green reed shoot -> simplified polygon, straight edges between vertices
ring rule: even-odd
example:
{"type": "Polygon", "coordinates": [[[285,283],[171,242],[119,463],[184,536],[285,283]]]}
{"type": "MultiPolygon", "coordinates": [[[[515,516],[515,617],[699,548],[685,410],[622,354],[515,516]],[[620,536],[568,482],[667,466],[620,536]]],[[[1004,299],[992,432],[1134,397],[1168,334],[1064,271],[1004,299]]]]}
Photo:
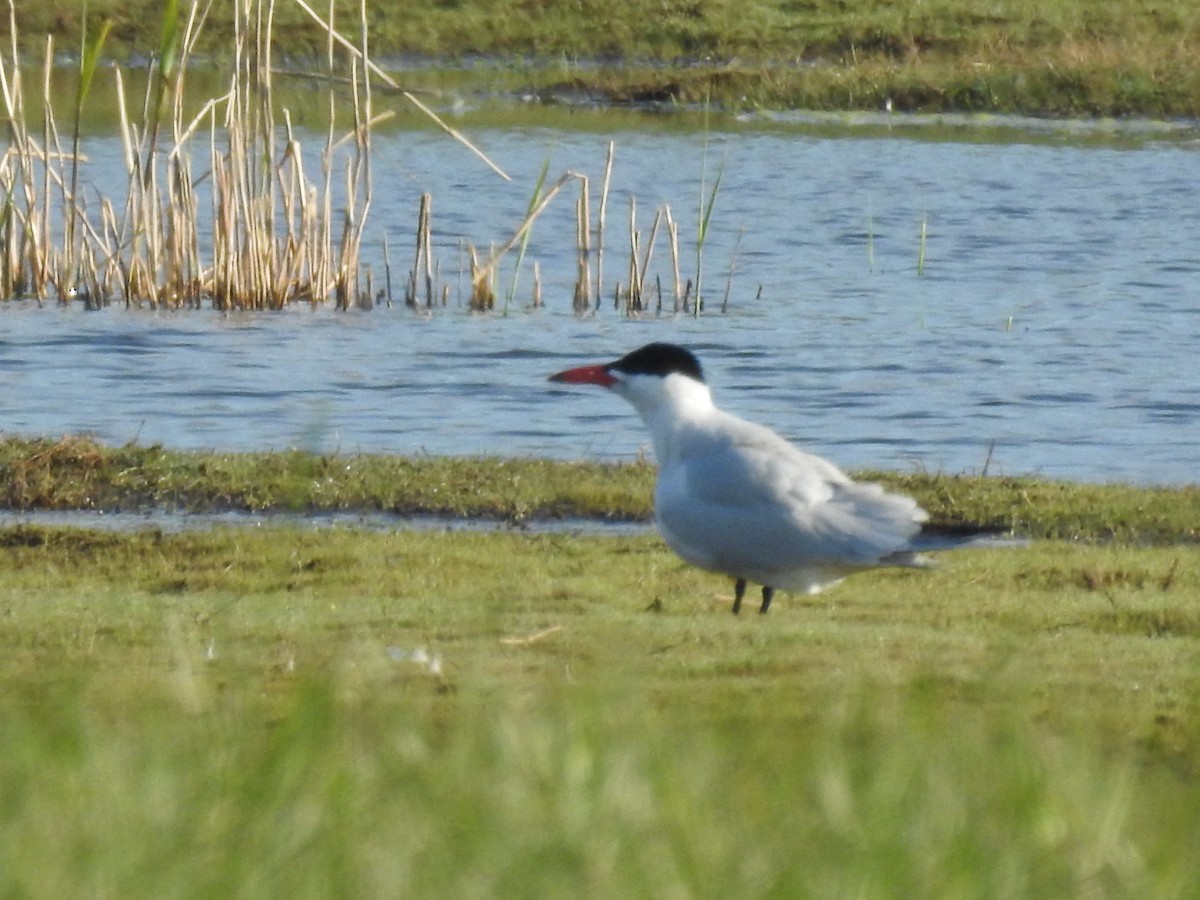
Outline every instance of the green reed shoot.
{"type": "Polygon", "coordinates": [[[697,233],[696,258],[696,270],[695,291],[693,303],[693,315],[698,316],[702,310],[703,304],[701,288],[703,268],[703,250],[707,238],[710,221],[722,179],[724,168],[723,160],[706,202],[703,195],[704,187],[704,176],[702,167],[701,186],[701,202],[699,210],[699,221],[697,233]]]}
{"type": "MultiPolygon", "coordinates": [[[[517,289],[521,265],[526,253],[532,228],[523,232],[519,245],[509,290],[502,310],[506,313],[510,303],[514,300],[517,289]]],[[[547,177],[551,160],[551,154],[549,151],[544,160],[533,189],[527,209],[527,217],[536,208],[541,198],[541,194],[547,177]]]]}
{"type": "Polygon", "coordinates": [[[706,200],[706,180],[709,143],[707,135],[710,104],[706,98],[704,109],[705,140],[701,163],[696,252],[696,265],[695,290],[693,304],[693,315],[698,317],[703,307],[702,293],[703,251],[708,232],[709,223],[724,172],[724,158],[706,200]]]}
{"type": "Polygon", "coordinates": [[[574,171],[567,171],[547,190],[540,192],[540,197],[511,236],[500,248],[492,250],[487,261],[480,266],[477,258],[475,248],[471,248],[471,263],[472,297],[470,304],[472,309],[490,309],[494,304],[494,284],[496,270],[505,255],[521,242],[536,220],[548,207],[552,201],[568,182],[578,179],[586,180],[586,176],[574,171]]]}
{"type": "Polygon", "coordinates": [[[154,97],[150,109],[151,119],[149,125],[150,138],[147,147],[147,160],[143,172],[143,178],[150,178],[153,171],[152,155],[155,153],[167,87],[174,79],[179,62],[180,39],[179,32],[179,0],[166,0],[163,6],[154,83],[154,97]]]}
{"type": "Polygon", "coordinates": [[[724,296],[721,307],[721,312],[724,313],[727,311],[733,282],[736,271],[738,255],[745,232],[743,227],[739,232],[731,257],[728,272],[724,296]]]}
{"type": "Polygon", "coordinates": [[[82,12],[84,19],[81,42],[79,75],[74,108],[74,120],[72,138],[70,195],[70,213],[65,220],[66,236],[64,244],[67,253],[66,268],[72,268],[75,245],[75,231],[79,208],[77,204],[81,137],[81,121],[84,105],[90,91],[101,52],[112,25],[112,18],[105,18],[98,32],[89,42],[86,21],[88,4],[84,2],[82,12]]]}

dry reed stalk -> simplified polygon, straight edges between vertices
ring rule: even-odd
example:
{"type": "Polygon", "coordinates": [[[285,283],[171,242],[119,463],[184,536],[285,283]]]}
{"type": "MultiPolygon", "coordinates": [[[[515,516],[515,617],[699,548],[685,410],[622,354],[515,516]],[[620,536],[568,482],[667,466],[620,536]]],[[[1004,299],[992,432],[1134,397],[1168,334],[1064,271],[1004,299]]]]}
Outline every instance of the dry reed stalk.
{"type": "MultiPolygon", "coordinates": [[[[361,57],[368,71],[400,94],[445,132],[463,145],[495,172],[506,180],[512,180],[504,171],[463,135],[444,121],[433,111],[410,92],[402,89],[390,76],[371,61],[364,51],[361,57]]],[[[359,50],[334,30],[331,24],[333,20],[333,5],[331,1],[328,19],[323,19],[303,0],[293,1],[327,32],[330,44],[337,43],[352,54],[359,54],[359,50]]],[[[362,2],[362,22],[366,23],[365,2],[362,2]]]]}
{"type": "MultiPolygon", "coordinates": [[[[324,192],[308,181],[288,110],[284,110],[284,147],[279,147],[270,74],[273,3],[242,0],[235,9],[233,67],[228,94],[209,100],[189,122],[183,112],[184,80],[187,60],[209,8],[192,4],[173,64],[160,66],[143,99],[140,126],[131,115],[120,69],[116,73],[120,132],[127,173],[127,192],[122,215],[102,197],[100,227],[89,224],[73,189],[63,188],[63,205],[80,215],[85,241],[79,256],[92,261],[83,281],[104,291],[117,282],[127,304],[198,305],[207,297],[217,309],[276,308],[299,298],[319,303],[337,289],[342,306],[363,299],[358,288],[358,261],[370,199],[369,130],[373,122],[369,85],[356,83],[354,145],[347,167],[348,206],[336,255],[332,247],[332,150],[344,142],[333,135],[334,105],[330,94],[330,135],[326,145],[324,192]],[[210,261],[203,263],[199,241],[202,200],[196,188],[199,181],[208,181],[212,242],[210,261]],[[203,121],[209,122],[208,174],[195,178],[190,144],[203,121]],[[172,144],[165,152],[154,137],[169,128],[172,144]],[[160,102],[170,96],[169,112],[160,102]]],[[[38,212],[34,237],[40,240],[48,233],[49,215],[38,212]]],[[[49,118],[42,126],[48,140],[56,140],[56,126],[49,118]]],[[[6,98],[12,93],[5,77],[6,98]]]]}
{"type": "MultiPolygon", "coordinates": [[[[336,144],[335,138],[336,106],[334,93],[330,90],[327,94],[328,109],[327,114],[328,127],[321,164],[322,187],[319,193],[320,205],[316,218],[316,231],[314,247],[320,280],[315,283],[325,289],[334,282],[336,277],[330,257],[321,251],[332,244],[332,169],[336,144]]],[[[336,70],[334,32],[332,28],[327,28],[327,54],[326,59],[327,71],[331,74],[336,70]]],[[[332,23],[334,0],[329,1],[329,16],[332,23]]]]}
{"type": "MultiPolygon", "coordinates": [[[[38,224],[38,243],[43,250],[38,256],[38,268],[34,287],[41,298],[46,286],[51,285],[62,293],[60,274],[55,272],[57,258],[53,248],[52,225],[54,208],[51,204],[52,172],[49,155],[52,144],[52,134],[56,132],[52,107],[49,103],[44,103],[41,145],[43,149],[42,181],[40,194],[41,202],[37,218],[38,224]]],[[[50,94],[50,75],[53,56],[53,35],[47,35],[43,63],[43,96],[48,98],[50,94]]]]}
{"type": "Polygon", "coordinates": [[[190,57],[212,4],[210,0],[202,12],[196,3],[192,4],[183,31],[180,54],[175,76],[171,82],[171,125],[172,145],[165,158],[168,177],[170,238],[168,242],[168,259],[164,273],[166,296],[169,305],[184,305],[199,309],[205,296],[204,275],[198,230],[200,201],[196,193],[189,149],[191,137],[215,101],[210,100],[186,125],[184,114],[184,78],[190,57]]]}
{"type": "Polygon", "coordinates": [[[431,221],[432,195],[426,192],[422,198],[425,207],[423,219],[421,226],[421,238],[423,243],[424,269],[427,308],[432,308],[434,301],[435,270],[433,260],[432,236],[431,221]]]}
{"type": "Polygon", "coordinates": [[[31,188],[33,181],[30,142],[25,124],[23,93],[16,38],[14,5],[9,1],[11,71],[8,59],[0,58],[0,91],[4,102],[10,145],[0,161],[0,183],[4,196],[3,214],[0,218],[0,238],[2,242],[0,265],[0,291],[5,296],[23,294],[27,290],[32,232],[31,216],[34,204],[31,188]]]}
{"type": "MultiPolygon", "coordinates": [[[[372,158],[371,147],[372,128],[375,122],[370,74],[370,68],[364,68],[361,87],[355,86],[355,162],[358,175],[355,186],[361,193],[357,211],[357,223],[353,237],[354,265],[357,270],[357,261],[361,253],[366,224],[373,198],[372,158]],[[361,105],[358,100],[361,88],[361,105]]],[[[362,61],[370,63],[368,36],[368,23],[367,0],[360,0],[359,18],[362,61]]],[[[430,262],[427,254],[427,270],[430,262]]],[[[370,301],[370,289],[366,293],[370,301]]],[[[433,291],[430,285],[429,294],[433,291]]]]}
{"type": "Polygon", "coordinates": [[[625,310],[626,314],[641,310],[641,300],[637,274],[637,261],[640,238],[637,227],[636,216],[636,197],[630,196],[630,211],[629,228],[630,248],[628,264],[628,290],[626,295],[625,310]]]}
{"type": "Polygon", "coordinates": [[[40,146],[26,125],[25,104],[15,28],[15,3],[9,2],[9,55],[0,55],[0,94],[3,98],[9,145],[0,160],[0,187],[4,194],[3,211],[0,215],[0,296],[26,295],[42,301],[52,289],[62,303],[74,297],[94,298],[98,277],[81,270],[81,260],[88,259],[94,267],[97,254],[83,242],[100,239],[95,229],[87,222],[78,189],[79,167],[84,160],[80,149],[79,122],[84,97],[94,71],[98,49],[106,30],[91,44],[82,44],[79,86],[75,97],[71,152],[64,153],[51,99],[54,43],[48,35],[44,48],[41,87],[43,96],[40,146]]]}
{"type": "Polygon", "coordinates": [[[510,238],[499,250],[493,250],[487,262],[483,266],[478,265],[474,248],[471,247],[472,309],[478,308],[476,298],[485,299],[489,296],[494,305],[494,291],[491,286],[495,276],[495,270],[500,261],[528,232],[536,220],[565,185],[571,180],[585,177],[576,172],[567,171],[542,195],[510,238]]]}
{"type": "Polygon", "coordinates": [[[418,273],[424,270],[425,304],[426,308],[433,308],[434,280],[432,263],[431,226],[431,213],[432,195],[426,192],[422,194],[419,208],[415,256],[413,266],[409,274],[409,284],[405,299],[408,306],[415,308],[418,304],[418,273]]]}
{"type": "Polygon", "coordinates": [[[672,215],[670,205],[664,205],[664,211],[670,248],[673,274],[673,289],[672,293],[673,301],[672,311],[677,314],[685,304],[685,296],[682,289],[678,233],[678,226],[672,215]]]}
{"type": "Polygon", "coordinates": [[[393,303],[390,251],[389,243],[386,233],[383,238],[383,250],[385,277],[385,283],[384,296],[386,301],[386,305],[389,309],[393,303]]]}
{"type": "Polygon", "coordinates": [[[596,302],[598,307],[602,293],[602,277],[605,223],[608,199],[615,152],[615,142],[610,141],[607,148],[605,168],[601,189],[600,207],[598,217],[596,240],[596,302]]]}
{"type": "Polygon", "coordinates": [[[302,152],[293,130],[290,110],[283,109],[285,145],[276,173],[280,195],[280,209],[284,224],[279,277],[293,284],[296,288],[296,296],[314,303],[316,299],[311,290],[311,285],[305,290],[309,263],[309,246],[306,240],[306,218],[308,211],[306,182],[304,178],[302,152]]]}
{"type": "Polygon", "coordinates": [[[586,175],[580,175],[581,187],[576,209],[577,217],[577,276],[573,299],[573,306],[576,311],[588,310],[591,304],[590,292],[591,288],[590,258],[591,246],[591,224],[589,180],[586,175]]]}
{"type": "Polygon", "coordinates": [[[644,294],[645,280],[653,254],[654,247],[663,215],[663,211],[661,207],[656,212],[644,252],[637,270],[637,289],[640,306],[639,308],[644,308],[644,294]]]}
{"type": "MultiPolygon", "coordinates": [[[[171,295],[171,287],[160,283],[160,274],[164,269],[162,257],[162,204],[158,196],[158,147],[153,137],[157,132],[158,122],[151,117],[152,97],[157,82],[151,78],[147,83],[142,109],[142,121],[148,123],[148,129],[140,129],[130,118],[121,71],[117,68],[116,73],[119,118],[127,172],[127,191],[124,214],[121,223],[114,233],[115,244],[123,255],[119,264],[122,275],[121,290],[127,305],[147,303],[154,306],[171,295]]],[[[177,223],[177,230],[192,228],[191,224],[183,225],[177,223]]],[[[172,217],[172,209],[167,204],[167,218],[172,217]]]]}
{"type": "Polygon", "coordinates": [[[358,280],[358,261],[364,227],[371,200],[369,155],[370,105],[369,80],[364,74],[363,85],[359,86],[357,58],[351,61],[354,77],[353,103],[355,126],[354,154],[346,163],[346,200],[343,216],[343,228],[339,246],[339,284],[337,288],[340,308],[348,308],[349,303],[362,297],[358,280]]]}
{"type": "Polygon", "coordinates": [[[469,308],[473,311],[487,311],[494,308],[495,300],[494,277],[494,267],[493,262],[498,259],[494,255],[487,265],[480,267],[475,249],[472,245],[469,249],[472,290],[469,302],[469,308]]]}
{"type": "Polygon", "coordinates": [[[665,212],[669,215],[669,208],[664,206],[657,210],[647,239],[643,248],[642,236],[637,226],[636,213],[636,198],[630,198],[630,244],[629,267],[629,286],[626,296],[625,313],[630,314],[643,312],[646,308],[645,284],[657,237],[665,212]]]}
{"type": "MultiPolygon", "coordinates": [[[[214,2],[192,1],[185,17],[164,24],[162,53],[141,98],[140,111],[129,102],[121,69],[115,70],[122,154],[126,165],[126,196],[116,203],[100,196],[95,222],[79,189],[82,160],[77,117],[67,154],[48,98],[53,44],[47,40],[42,89],[47,96],[38,142],[26,127],[14,36],[10,55],[0,56],[0,81],[11,144],[0,161],[0,286],[6,295],[18,293],[102,302],[121,296],[127,305],[213,307],[221,310],[278,308],[301,299],[315,304],[331,298],[341,310],[376,301],[371,273],[360,266],[372,196],[371,132],[380,117],[373,112],[371,73],[394,85],[371,61],[367,44],[365,0],[359,2],[360,45],[355,47],[297,0],[326,29],[329,73],[334,74],[334,47],[350,49],[352,129],[336,134],[337,109],[332,88],[328,94],[328,128],[316,184],[306,174],[302,150],[286,108],[280,125],[271,81],[275,0],[236,0],[229,90],[189,113],[184,100],[188,61],[214,2]],[[207,124],[206,152],[195,153],[207,124]],[[211,247],[202,247],[200,235],[211,234],[211,247]]],[[[493,308],[498,265],[519,241],[523,250],[533,224],[570,179],[581,181],[576,208],[577,273],[574,306],[582,311],[601,301],[606,216],[616,145],[609,141],[595,225],[589,177],[568,170],[543,194],[540,181],[527,215],[512,236],[481,263],[471,247],[471,309],[493,308]]],[[[678,234],[668,206],[658,211],[647,240],[636,228],[636,202],[632,202],[628,309],[645,309],[645,286],[660,222],[666,218],[675,273],[675,306],[687,301],[680,288],[678,234]]],[[[433,307],[438,284],[431,240],[431,198],[425,194],[419,214],[417,244],[408,297],[415,305],[423,276],[425,309],[433,307]]],[[[391,300],[390,258],[384,241],[386,288],[377,296],[391,300]]],[[[541,271],[535,262],[534,305],[541,306],[541,271]]],[[[716,193],[715,185],[702,217],[701,243],[716,193]]],[[[15,20],[14,0],[9,1],[9,20],[15,20]]]]}

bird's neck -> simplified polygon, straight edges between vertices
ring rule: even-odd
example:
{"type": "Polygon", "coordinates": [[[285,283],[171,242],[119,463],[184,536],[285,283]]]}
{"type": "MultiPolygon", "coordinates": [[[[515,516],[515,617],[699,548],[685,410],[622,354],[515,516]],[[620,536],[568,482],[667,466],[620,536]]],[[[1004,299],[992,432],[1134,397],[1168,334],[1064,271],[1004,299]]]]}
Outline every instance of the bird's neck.
{"type": "Polygon", "coordinates": [[[710,390],[705,384],[683,376],[668,376],[664,390],[651,397],[638,398],[635,407],[650,433],[659,465],[667,464],[676,454],[676,442],[679,435],[693,427],[716,411],[710,390]]]}

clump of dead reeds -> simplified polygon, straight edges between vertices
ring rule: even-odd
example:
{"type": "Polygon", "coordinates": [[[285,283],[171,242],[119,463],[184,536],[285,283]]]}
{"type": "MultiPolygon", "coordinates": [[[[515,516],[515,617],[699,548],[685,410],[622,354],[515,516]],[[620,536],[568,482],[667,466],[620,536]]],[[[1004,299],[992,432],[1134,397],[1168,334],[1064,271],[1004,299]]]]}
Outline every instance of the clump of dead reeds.
{"type": "MultiPolygon", "coordinates": [[[[340,308],[370,301],[369,274],[363,279],[360,258],[371,197],[370,138],[374,123],[370,80],[366,73],[365,4],[362,43],[350,59],[352,128],[339,135],[335,93],[328,91],[329,128],[315,181],[309,176],[288,109],[277,109],[271,84],[273,0],[244,0],[235,4],[232,61],[227,92],[190,112],[184,101],[189,58],[209,9],[194,1],[185,13],[176,0],[164,4],[161,40],[144,96],[132,103],[121,67],[114,68],[127,191],[123,202],[106,197],[90,198],[80,188],[79,168],[86,163],[79,140],[79,118],[102,48],[106,27],[83,45],[70,152],[63,152],[48,85],[54,43],[46,42],[40,134],[27,125],[27,105],[16,44],[13,2],[8,3],[12,43],[0,60],[0,80],[10,145],[0,164],[0,296],[23,296],[67,302],[79,297],[96,306],[116,301],[154,307],[199,306],[207,302],[217,309],[276,309],[298,300],[316,303],[332,298],[340,308]],[[335,210],[335,183],[342,196],[335,210]]],[[[330,29],[328,66],[334,69],[337,44],[330,29]]]]}
{"type": "MultiPolygon", "coordinates": [[[[696,276],[683,278],[678,222],[666,202],[656,209],[649,228],[644,234],[639,225],[637,200],[629,197],[629,247],[624,276],[611,283],[613,307],[627,315],[670,312],[698,315],[702,308],[696,286],[700,283],[704,246],[720,182],[720,174],[706,195],[702,195],[697,227],[696,276]],[[662,274],[652,275],[651,266],[658,237],[665,230],[670,258],[669,287],[664,291],[662,274]]],[[[581,314],[598,308],[607,292],[604,280],[604,259],[607,213],[615,148],[610,142],[606,158],[596,222],[592,220],[591,179],[584,173],[569,170],[545,190],[546,167],[542,171],[525,217],[508,240],[490,252],[486,261],[481,263],[474,247],[470,247],[471,296],[467,305],[474,311],[488,311],[495,307],[497,270],[507,253],[520,246],[516,265],[518,269],[533,225],[564,187],[573,181],[580,186],[575,205],[575,228],[576,276],[572,294],[573,309],[581,314]]],[[[721,312],[727,311],[736,265],[736,258],[730,262],[721,312]]],[[[540,279],[535,267],[534,307],[541,305],[540,279]]],[[[514,299],[516,274],[507,301],[514,299]]]]}
{"type": "MultiPolygon", "coordinates": [[[[124,197],[103,196],[89,190],[80,124],[109,28],[84,33],[69,142],[64,141],[51,99],[52,39],[46,39],[39,121],[33,126],[18,54],[14,0],[8,2],[10,41],[0,52],[0,89],[10,143],[0,162],[0,297],[165,308],[210,306],[218,310],[278,309],[297,302],[332,303],[340,310],[392,301],[391,259],[384,241],[384,286],[378,292],[363,260],[372,195],[372,129],[391,113],[376,114],[372,80],[408,100],[507,179],[495,164],[370,61],[364,0],[360,4],[360,39],[351,43],[302,0],[294,0],[327,34],[325,111],[328,125],[315,164],[305,152],[288,108],[277,102],[272,82],[272,27],[276,0],[238,0],[233,5],[233,39],[226,91],[198,105],[187,97],[189,64],[212,5],[164,3],[161,38],[143,94],[136,96],[122,67],[110,68],[115,81],[125,185],[124,197]]],[[[496,307],[500,263],[516,248],[516,259],[502,309],[516,302],[519,277],[534,223],[567,185],[576,185],[573,308],[582,313],[597,309],[605,293],[605,236],[616,146],[609,143],[598,198],[587,174],[569,170],[547,186],[548,158],[538,178],[524,219],[509,239],[482,255],[473,247],[460,247],[459,278],[469,258],[469,310],[488,311],[496,307]]],[[[669,205],[659,206],[646,233],[639,228],[637,199],[629,199],[629,260],[612,288],[615,306],[630,316],[656,311],[699,313],[703,249],[721,176],[706,197],[702,174],[694,278],[682,279],[678,224],[669,205]],[[671,265],[664,302],[663,275],[650,272],[656,243],[665,231],[671,265]]],[[[434,250],[431,194],[421,196],[413,261],[403,295],[407,306],[429,310],[450,297],[434,250]]],[[[532,306],[542,305],[541,267],[533,262],[532,306]]]]}

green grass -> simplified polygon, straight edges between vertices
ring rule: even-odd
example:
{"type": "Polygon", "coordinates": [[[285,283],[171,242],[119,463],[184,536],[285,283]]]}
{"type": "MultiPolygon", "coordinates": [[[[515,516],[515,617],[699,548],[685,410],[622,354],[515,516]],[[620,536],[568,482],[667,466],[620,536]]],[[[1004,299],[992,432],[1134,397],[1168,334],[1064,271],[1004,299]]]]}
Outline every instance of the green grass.
{"type": "MultiPolygon", "coordinates": [[[[881,473],[877,477],[917,494],[939,518],[1007,521],[1043,538],[1027,547],[945,554],[937,570],[864,573],[815,598],[782,594],[768,615],[730,616],[731,584],[681,563],[657,537],[525,532],[387,532],[293,526],[115,533],[25,524],[0,530],[0,897],[531,896],[1192,897],[1200,874],[1200,567],[1195,490],[881,473]]],[[[383,509],[506,518],[564,515],[645,518],[654,469],[524,460],[183,453],[152,447],[105,447],[85,438],[37,441],[0,441],[0,479],[8,508],[383,509]]]]}
{"type": "MultiPolygon", "coordinates": [[[[399,457],[376,455],[321,455],[298,451],[267,453],[180,452],[153,446],[109,447],[83,437],[29,440],[11,437],[0,439],[0,509],[50,509],[321,512],[352,511],[480,517],[519,522],[533,518],[584,518],[649,521],[655,469],[647,464],[612,465],[532,459],[399,457]]],[[[1089,485],[1024,478],[867,472],[860,475],[917,497],[935,520],[1003,525],[1028,536],[1062,539],[1114,539],[1142,543],[1195,542],[1200,524],[1200,486],[1144,488],[1123,484],[1089,485]]]]}
{"type": "Polygon", "coordinates": [[[1194,546],[1147,548],[1040,542],[1027,549],[949,554],[938,571],[862,574],[818,598],[783,596],[767,617],[728,615],[729,585],[679,563],[657,539],[498,533],[365,533],[277,528],[178,534],[113,534],[25,527],[0,532],[0,895],[29,897],[430,896],[1027,896],[1190,897],[1200,873],[1200,552],[1194,546]],[[439,659],[438,671],[411,657],[418,648],[439,659]]]}
{"type": "MultiPolygon", "coordinates": [[[[501,17],[490,3],[448,0],[435,3],[371,3],[371,47],[380,58],[403,53],[443,60],[495,57],[522,71],[522,89],[580,88],[608,100],[704,101],[738,107],[878,109],[890,98],[896,109],[1019,112],[1048,115],[1198,115],[1200,77],[1193,63],[1200,48],[1200,10],[1185,0],[1143,3],[1138,0],[1058,0],[1034,5],[1026,0],[997,0],[982,6],[971,0],[926,0],[920,3],[759,0],[752,2],[663,0],[648,17],[645,5],[627,0],[541,0],[509,4],[501,17]]],[[[118,54],[157,47],[160,5],[149,0],[91,0],[91,15],[114,20],[110,44],[118,54]]],[[[18,3],[19,32],[30,48],[39,48],[46,32],[56,33],[62,46],[77,47],[81,8],[74,0],[54,0],[44,4],[18,3]]],[[[291,62],[323,58],[325,39],[296,4],[281,2],[275,8],[275,33],[291,62]]],[[[199,51],[217,55],[228,52],[229,0],[217,0],[199,51]]],[[[357,22],[358,3],[336,0],[335,22],[357,22]]]]}

